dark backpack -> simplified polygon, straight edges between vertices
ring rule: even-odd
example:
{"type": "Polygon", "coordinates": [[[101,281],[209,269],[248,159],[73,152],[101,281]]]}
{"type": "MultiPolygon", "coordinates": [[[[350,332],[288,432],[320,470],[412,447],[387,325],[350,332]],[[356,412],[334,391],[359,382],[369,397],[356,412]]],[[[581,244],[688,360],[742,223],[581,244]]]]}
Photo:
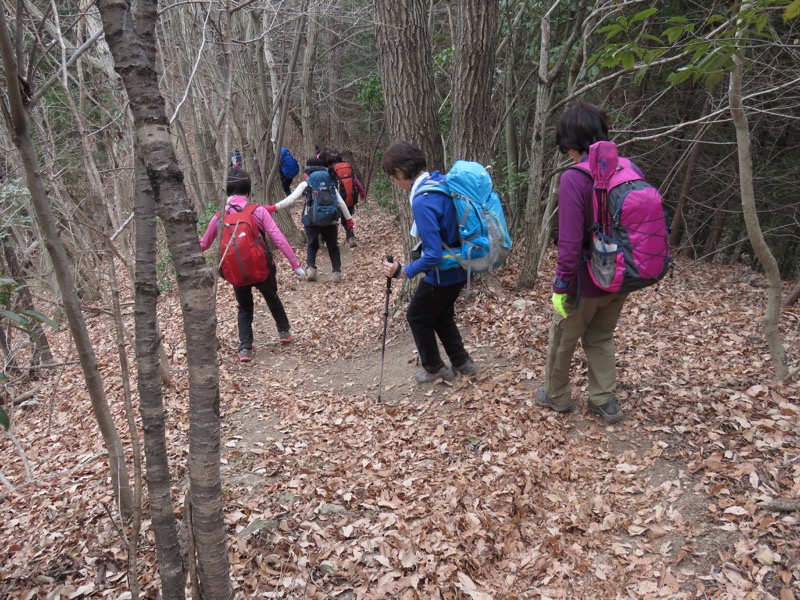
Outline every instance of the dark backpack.
{"type": "Polygon", "coordinates": [[[352,209],[359,200],[359,195],[358,188],[355,184],[354,179],[354,173],[352,167],[349,163],[341,161],[332,166],[338,186],[339,192],[348,208],[352,209]]]}
{"type": "Polygon", "coordinates": [[[303,225],[326,226],[339,222],[340,214],[335,185],[328,172],[324,169],[310,173],[306,181],[308,185],[304,193],[306,198],[304,214],[302,220],[303,225]]]}
{"type": "Polygon", "coordinates": [[[257,204],[248,204],[243,208],[229,203],[225,211],[220,249],[220,259],[219,266],[221,276],[232,285],[237,287],[259,283],[265,281],[270,273],[267,245],[253,217],[257,204]]]}
{"type": "Polygon", "coordinates": [[[657,283],[670,271],[673,264],[670,249],[667,217],[662,197],[658,189],[646,182],[626,158],[619,157],[616,145],[608,140],[592,144],[589,150],[588,160],[577,164],[573,167],[589,174],[593,180],[593,221],[588,273],[596,286],[607,292],[631,292],[657,283]]]}

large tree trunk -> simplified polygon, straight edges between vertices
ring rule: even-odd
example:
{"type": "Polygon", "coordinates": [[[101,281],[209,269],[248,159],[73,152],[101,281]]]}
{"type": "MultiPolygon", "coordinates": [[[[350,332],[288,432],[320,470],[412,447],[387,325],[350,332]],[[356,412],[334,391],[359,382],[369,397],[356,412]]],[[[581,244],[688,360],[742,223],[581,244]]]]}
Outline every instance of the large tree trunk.
{"type": "Polygon", "coordinates": [[[455,38],[455,59],[454,80],[452,92],[453,108],[450,154],[455,159],[474,160],[486,165],[491,161],[491,132],[498,117],[497,111],[491,100],[492,99],[498,31],[499,2],[487,2],[483,0],[461,0],[458,4],[457,30],[455,38]]]}
{"type": "Polygon", "coordinates": [[[204,597],[225,600],[233,597],[227,552],[226,533],[222,507],[220,465],[219,381],[216,336],[208,333],[216,330],[214,275],[206,266],[197,241],[197,220],[186,192],[171,138],[155,68],[155,27],[158,16],[155,0],[141,0],[133,13],[126,3],[115,0],[100,0],[99,6],[108,43],[114,56],[115,66],[126,87],[136,130],[137,147],[149,178],[155,206],[167,232],[168,246],[173,258],[183,313],[189,378],[190,431],[189,466],[191,511],[199,575],[204,597]]]}
{"type": "MultiPolygon", "coordinates": [[[[375,0],[376,44],[389,133],[392,140],[407,140],[419,146],[426,155],[429,170],[443,168],[443,151],[438,118],[436,110],[430,35],[427,17],[427,2],[423,0],[375,0]]],[[[394,199],[399,212],[405,260],[409,259],[412,245],[409,231],[413,220],[408,195],[395,186],[394,199]]]]}
{"type": "Polygon", "coordinates": [[[744,220],[752,248],[764,270],[768,281],[768,294],[767,305],[764,315],[764,329],[772,360],[776,378],[783,381],[789,374],[783,343],[778,326],[780,314],[781,294],[781,280],[778,265],[764,238],[760,225],[756,207],[753,183],[753,174],[749,127],[742,100],[742,81],[743,67],[741,58],[734,56],[735,67],[731,74],[729,88],[730,108],[736,130],[740,185],[744,220]]]}
{"type": "Polygon", "coordinates": [[[160,344],[158,332],[157,301],[159,292],[156,282],[156,210],[153,191],[141,157],[135,160],[136,182],[135,210],[136,228],[135,322],[136,354],[138,369],[139,408],[144,438],[148,494],[164,600],[182,600],[185,596],[185,584],[171,493],[165,422],[158,352],[160,344]]]}
{"type": "MultiPolygon", "coordinates": [[[[96,356],[89,337],[66,251],[56,226],[56,221],[51,209],[46,186],[41,176],[31,133],[28,114],[24,104],[15,55],[5,11],[0,11],[0,48],[6,80],[8,104],[2,106],[9,132],[20,154],[24,168],[32,205],[41,231],[45,246],[52,262],[64,304],[64,308],[79,356],[93,410],[108,454],[113,488],[121,513],[127,517],[133,513],[133,499],[122,444],[110,413],[97,365],[96,356]]],[[[17,40],[23,33],[18,32],[17,40]]]]}

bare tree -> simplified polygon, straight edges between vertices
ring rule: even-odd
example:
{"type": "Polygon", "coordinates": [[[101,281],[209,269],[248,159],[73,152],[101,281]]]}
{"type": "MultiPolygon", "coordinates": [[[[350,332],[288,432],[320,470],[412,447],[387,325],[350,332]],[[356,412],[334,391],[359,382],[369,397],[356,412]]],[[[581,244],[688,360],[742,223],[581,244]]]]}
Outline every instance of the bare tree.
{"type": "Polygon", "coordinates": [[[188,197],[172,143],[163,100],[158,86],[159,78],[155,68],[155,28],[158,17],[157,2],[150,0],[137,3],[135,7],[115,0],[100,0],[99,7],[107,39],[115,64],[127,91],[136,131],[137,149],[151,186],[154,207],[165,224],[169,248],[173,258],[184,317],[189,377],[190,431],[189,464],[190,490],[190,518],[197,556],[199,577],[204,597],[225,600],[233,597],[227,552],[226,532],[222,509],[220,459],[219,383],[216,337],[207,335],[216,328],[213,273],[206,266],[197,241],[197,220],[188,197]]]}
{"type": "MultiPolygon", "coordinates": [[[[81,308],[81,304],[74,283],[72,270],[49,203],[47,188],[41,176],[30,128],[28,113],[24,101],[30,91],[20,87],[21,78],[17,67],[18,63],[6,17],[5,11],[0,11],[0,52],[6,77],[7,103],[3,102],[1,106],[7,127],[22,160],[32,203],[47,251],[53,264],[64,304],[64,308],[78,352],[94,414],[99,426],[108,454],[114,492],[121,513],[127,517],[133,511],[133,495],[126,466],[121,440],[111,417],[96,359],[81,308]]],[[[15,37],[18,41],[24,36],[19,30],[15,37]]]]}

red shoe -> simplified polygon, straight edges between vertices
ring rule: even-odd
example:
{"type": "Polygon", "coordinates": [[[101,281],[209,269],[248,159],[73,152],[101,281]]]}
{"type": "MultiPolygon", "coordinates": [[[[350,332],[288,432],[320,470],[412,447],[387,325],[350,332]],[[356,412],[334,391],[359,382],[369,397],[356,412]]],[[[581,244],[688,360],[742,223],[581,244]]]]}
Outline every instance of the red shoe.
{"type": "Polygon", "coordinates": [[[248,348],[238,350],[239,361],[244,362],[248,362],[252,360],[253,350],[248,348]]]}

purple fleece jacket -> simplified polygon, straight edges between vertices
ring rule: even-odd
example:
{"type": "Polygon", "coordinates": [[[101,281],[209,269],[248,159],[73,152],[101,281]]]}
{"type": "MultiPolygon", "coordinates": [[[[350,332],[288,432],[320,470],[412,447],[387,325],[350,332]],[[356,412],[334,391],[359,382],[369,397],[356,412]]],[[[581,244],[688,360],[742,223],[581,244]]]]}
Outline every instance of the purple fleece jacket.
{"type": "MultiPolygon", "coordinates": [[[[582,260],[582,256],[589,256],[593,220],[592,199],[593,182],[588,174],[577,169],[570,168],[563,172],[560,179],[558,202],[558,217],[559,225],[557,266],[552,291],[556,293],[577,294],[580,281],[580,296],[585,297],[599,297],[609,293],[595,286],[589,275],[587,260],[582,260]]],[[[641,174],[641,170],[631,162],[632,167],[641,174]]]]}

